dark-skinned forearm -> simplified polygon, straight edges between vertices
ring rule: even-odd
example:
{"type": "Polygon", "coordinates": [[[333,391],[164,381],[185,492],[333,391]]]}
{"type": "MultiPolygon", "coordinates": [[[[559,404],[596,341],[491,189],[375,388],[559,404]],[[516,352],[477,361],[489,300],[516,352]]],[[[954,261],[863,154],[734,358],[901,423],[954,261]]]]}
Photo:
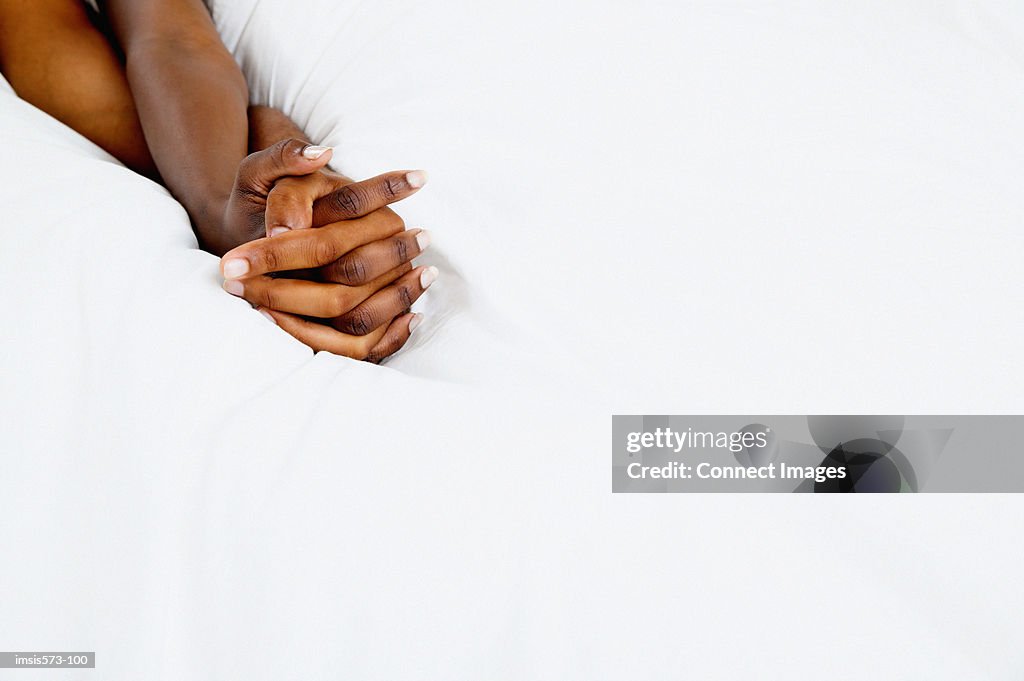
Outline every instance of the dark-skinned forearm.
{"type": "Polygon", "coordinates": [[[240,162],[246,156],[248,140],[248,89],[239,67],[223,45],[201,0],[107,0],[105,5],[126,58],[127,75],[149,149],[167,187],[189,212],[201,244],[212,251],[220,250],[225,206],[240,162]]]}
{"type": "Polygon", "coordinates": [[[248,108],[249,130],[249,146],[250,152],[260,151],[281,140],[290,138],[299,139],[308,143],[312,143],[304,132],[293,120],[280,110],[265,105],[253,105],[248,108]]]}

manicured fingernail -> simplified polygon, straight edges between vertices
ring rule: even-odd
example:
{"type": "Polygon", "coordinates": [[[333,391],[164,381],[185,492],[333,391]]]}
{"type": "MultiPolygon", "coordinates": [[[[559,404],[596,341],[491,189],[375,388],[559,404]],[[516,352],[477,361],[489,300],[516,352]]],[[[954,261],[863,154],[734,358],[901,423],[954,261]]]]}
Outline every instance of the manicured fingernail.
{"type": "Polygon", "coordinates": [[[249,262],[243,258],[233,258],[224,262],[222,266],[223,275],[229,279],[235,279],[243,276],[249,271],[250,267],[249,262]]]}
{"type": "Polygon", "coordinates": [[[409,323],[409,332],[411,333],[419,326],[422,321],[423,315],[419,313],[415,313],[409,323]]]}
{"type": "Polygon", "coordinates": [[[289,227],[275,227],[270,230],[269,236],[272,237],[291,231],[289,227]]]}
{"type": "Polygon", "coordinates": [[[272,323],[276,326],[278,324],[272,315],[264,309],[260,308],[259,311],[261,315],[262,315],[272,323]]]}
{"type": "Polygon", "coordinates": [[[421,252],[427,249],[431,242],[431,237],[429,232],[425,230],[421,230],[415,237],[418,247],[421,252]]]}
{"type": "Polygon", "coordinates": [[[426,289],[436,280],[439,274],[438,268],[434,266],[428,266],[421,274],[420,278],[421,288],[426,289]]]}
{"type": "Polygon", "coordinates": [[[413,188],[418,189],[426,184],[428,177],[426,171],[420,170],[417,170],[406,173],[406,182],[413,188]]]}
{"type": "Polygon", "coordinates": [[[238,296],[242,296],[244,292],[244,285],[239,280],[225,280],[222,285],[224,290],[233,295],[238,296]]]}
{"type": "Polygon", "coordinates": [[[331,147],[310,145],[303,149],[302,154],[306,159],[315,160],[319,158],[328,151],[331,150],[331,147]]]}

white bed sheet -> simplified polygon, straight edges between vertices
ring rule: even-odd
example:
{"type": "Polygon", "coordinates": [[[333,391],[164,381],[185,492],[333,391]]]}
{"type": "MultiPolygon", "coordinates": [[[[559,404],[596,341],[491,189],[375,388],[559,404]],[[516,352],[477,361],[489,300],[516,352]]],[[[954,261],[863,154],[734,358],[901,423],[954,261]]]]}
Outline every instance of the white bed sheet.
{"type": "Polygon", "coordinates": [[[383,368],[310,353],[218,287],[215,258],[197,250],[183,209],[161,188],[127,171],[93,145],[17,99],[0,91],[0,197],[7,235],[0,257],[4,309],[0,584],[0,641],[6,649],[96,649],[103,678],[611,679],[616,678],[1019,678],[1021,503],[1013,497],[842,500],[777,497],[611,496],[608,441],[610,413],[1009,412],[1021,410],[1020,201],[1024,149],[1021,9],[996,2],[814,3],[514,3],[219,0],[210,3],[223,36],[252,82],[253,100],[282,107],[336,151],[339,166],[358,177],[398,167],[426,167],[432,183],[400,208],[409,223],[433,229],[442,277],[419,306],[428,317],[410,346],[383,368]]]}

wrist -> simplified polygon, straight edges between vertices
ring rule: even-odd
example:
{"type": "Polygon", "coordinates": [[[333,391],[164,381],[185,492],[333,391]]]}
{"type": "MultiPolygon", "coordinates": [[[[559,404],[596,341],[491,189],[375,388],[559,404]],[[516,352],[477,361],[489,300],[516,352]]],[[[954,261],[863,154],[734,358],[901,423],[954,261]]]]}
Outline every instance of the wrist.
{"type": "Polygon", "coordinates": [[[190,212],[195,233],[202,249],[219,256],[237,246],[263,236],[263,225],[240,224],[238,220],[229,220],[229,197],[207,197],[190,212]]]}

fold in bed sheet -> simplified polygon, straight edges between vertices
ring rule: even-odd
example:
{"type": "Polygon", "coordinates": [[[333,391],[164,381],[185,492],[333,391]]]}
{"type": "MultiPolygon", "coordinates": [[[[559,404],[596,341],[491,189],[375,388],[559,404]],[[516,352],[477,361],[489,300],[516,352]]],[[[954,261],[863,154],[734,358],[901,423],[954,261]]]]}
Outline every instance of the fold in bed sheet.
{"type": "Polygon", "coordinates": [[[521,3],[490,7],[463,2],[211,2],[218,26],[251,81],[254,99],[285,108],[317,138],[336,145],[340,168],[358,177],[400,167],[427,167],[432,183],[400,209],[409,224],[433,229],[442,277],[418,307],[428,316],[411,345],[384,368],[310,353],[219,287],[216,259],[197,250],[185,213],[164,189],[126,170],[92,144],[7,93],[0,93],[0,196],[6,232],[0,263],[4,323],[0,513],[2,606],[0,638],[8,648],[96,650],[105,678],[666,678],[688,673],[703,678],[1017,678],[1024,662],[1015,645],[1024,594],[1019,579],[1020,506],[1014,497],[882,499],[850,509],[799,497],[611,496],[607,436],[610,413],[1019,411],[1019,189],[1022,177],[1020,10],[996,3],[716,4],[521,3]]]}

